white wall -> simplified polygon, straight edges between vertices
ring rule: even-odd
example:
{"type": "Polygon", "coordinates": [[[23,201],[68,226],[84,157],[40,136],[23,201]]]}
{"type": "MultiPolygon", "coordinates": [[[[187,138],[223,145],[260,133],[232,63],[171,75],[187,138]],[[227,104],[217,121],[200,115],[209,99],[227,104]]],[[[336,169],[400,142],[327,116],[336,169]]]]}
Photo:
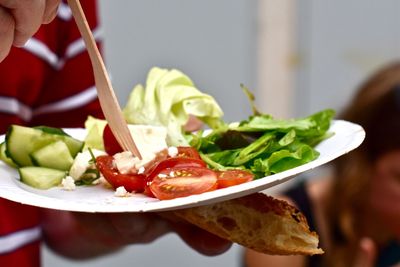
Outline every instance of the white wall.
{"type": "Polygon", "coordinates": [[[212,94],[220,104],[225,112],[227,120],[236,120],[250,113],[248,103],[240,88],[240,83],[244,83],[251,88],[255,86],[256,32],[256,7],[257,1],[235,0],[170,0],[166,1],[158,0],[135,1],[131,0],[108,1],[101,0],[101,13],[105,34],[105,53],[107,64],[112,75],[113,83],[123,106],[127,96],[135,84],[145,82],[147,72],[154,66],[169,68],[177,68],[189,75],[195,83],[202,91],[212,94]]]}
{"type": "Polygon", "coordinates": [[[297,79],[295,91],[296,97],[295,102],[295,115],[306,115],[324,108],[331,107],[339,111],[353,94],[355,89],[365,78],[382,65],[400,57],[400,29],[399,25],[400,7],[400,2],[396,0],[379,1],[375,0],[342,0],[330,1],[312,0],[299,3],[297,31],[299,62],[297,68],[297,79]]]}

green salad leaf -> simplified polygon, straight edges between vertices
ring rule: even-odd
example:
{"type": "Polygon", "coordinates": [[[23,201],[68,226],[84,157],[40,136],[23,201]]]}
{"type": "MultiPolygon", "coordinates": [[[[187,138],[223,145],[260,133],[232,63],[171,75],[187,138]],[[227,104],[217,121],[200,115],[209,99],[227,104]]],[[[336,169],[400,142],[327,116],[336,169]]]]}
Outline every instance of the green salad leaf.
{"type": "Polygon", "coordinates": [[[139,84],[133,89],[126,106],[123,111],[125,117],[130,124],[146,124],[167,127],[168,134],[167,139],[167,143],[174,146],[183,145],[188,145],[183,127],[187,123],[190,114],[195,116],[212,128],[219,128],[223,123],[221,119],[223,112],[213,97],[198,90],[188,76],[175,69],[169,70],[155,67],[151,69],[148,75],[145,87],[139,84]]]}
{"type": "Polygon", "coordinates": [[[293,168],[316,159],[320,154],[314,149],[315,145],[329,136],[328,132],[330,123],[335,113],[332,109],[327,109],[304,118],[285,120],[278,120],[267,114],[254,115],[247,120],[241,122],[237,125],[233,125],[222,127],[212,131],[207,135],[203,136],[198,134],[192,136],[190,144],[198,149],[202,157],[212,168],[221,170],[235,168],[242,169],[246,169],[254,173],[258,177],[262,177],[289,169],[293,168]]]}
{"type": "MultiPolygon", "coordinates": [[[[247,120],[228,124],[222,120],[223,112],[214,98],[199,91],[189,77],[175,69],[169,70],[155,67],[151,69],[148,75],[145,86],[140,84],[135,86],[123,111],[125,118],[129,124],[140,124],[167,127],[167,142],[169,146],[184,146],[189,145],[196,148],[209,167],[217,170],[236,169],[248,170],[255,174],[256,178],[262,177],[296,167],[316,159],[320,155],[314,147],[320,142],[330,136],[329,130],[330,124],[335,112],[329,108],[303,118],[283,120],[274,118],[270,115],[261,113],[254,105],[254,96],[246,86],[240,85],[250,102],[253,113],[247,120]],[[206,134],[202,131],[187,134],[184,130],[184,126],[188,121],[190,115],[196,116],[212,129],[206,134]]],[[[103,150],[102,133],[107,121],[90,118],[85,122],[88,134],[85,140],[85,146],[103,150]]]]}

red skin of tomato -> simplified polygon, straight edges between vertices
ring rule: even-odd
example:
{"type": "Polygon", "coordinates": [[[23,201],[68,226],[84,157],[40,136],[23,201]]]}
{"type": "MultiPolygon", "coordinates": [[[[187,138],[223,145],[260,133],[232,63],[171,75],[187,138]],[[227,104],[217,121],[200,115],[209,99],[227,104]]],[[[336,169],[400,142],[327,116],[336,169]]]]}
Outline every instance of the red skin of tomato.
{"type": "Polygon", "coordinates": [[[150,168],[146,169],[145,174],[147,177],[147,181],[149,182],[158,174],[165,169],[169,168],[178,167],[207,167],[206,163],[204,161],[192,158],[171,157],[158,162],[152,165],[150,168]]]}
{"type": "Polygon", "coordinates": [[[225,171],[216,171],[217,177],[218,189],[223,188],[224,188],[236,185],[251,181],[254,179],[254,175],[251,173],[247,171],[243,170],[227,170],[225,171]]]}
{"type": "Polygon", "coordinates": [[[152,193],[160,200],[166,200],[193,195],[215,190],[217,189],[217,177],[215,172],[205,167],[186,167],[176,167],[164,169],[150,182],[149,187],[152,193]]]}
{"type": "Polygon", "coordinates": [[[108,155],[103,155],[105,156],[100,156],[96,158],[96,165],[99,170],[107,181],[115,188],[122,186],[124,186],[127,191],[132,192],[141,192],[145,190],[146,182],[145,175],[141,174],[121,174],[118,170],[113,163],[113,157],[108,155]]]}
{"type": "Polygon", "coordinates": [[[144,174],[148,177],[146,181],[151,181],[153,177],[161,171],[166,168],[170,168],[176,166],[201,167],[205,167],[208,165],[201,159],[200,155],[196,149],[192,147],[177,147],[178,153],[176,156],[172,157],[168,155],[168,151],[169,150],[165,149],[157,153],[156,158],[149,163],[145,167],[145,172],[144,174]]]}
{"type": "MultiPolygon", "coordinates": [[[[115,188],[123,185],[127,191],[143,192],[150,197],[156,197],[160,199],[169,199],[189,194],[196,194],[217,189],[216,175],[214,172],[206,168],[206,163],[201,159],[200,155],[196,149],[192,147],[177,147],[179,154],[175,157],[169,157],[166,150],[161,151],[151,163],[147,164],[145,174],[121,174],[113,165],[113,157],[96,159],[96,164],[100,171],[108,182],[115,188]],[[175,168],[181,168],[186,171],[193,167],[197,173],[202,169],[206,173],[204,181],[201,182],[197,179],[190,178],[194,181],[193,186],[178,186],[179,182],[184,183],[181,177],[170,180],[176,182],[175,186],[179,193],[169,194],[159,190],[158,196],[154,194],[155,188],[157,181],[154,183],[153,190],[151,187],[154,178],[160,173],[166,170],[174,169],[175,168]]],[[[110,155],[122,152],[123,150],[117,141],[108,124],[107,124],[103,132],[103,141],[106,152],[110,155]]]]}
{"type": "Polygon", "coordinates": [[[179,146],[178,148],[177,146],[178,152],[178,153],[177,157],[192,158],[196,159],[201,160],[201,157],[199,153],[195,148],[188,146],[179,146]]]}
{"type": "Polygon", "coordinates": [[[145,173],[146,177],[147,184],[144,192],[147,196],[151,197],[155,197],[154,195],[148,187],[151,182],[155,176],[159,174],[162,171],[168,168],[178,167],[206,167],[206,163],[204,161],[196,159],[189,158],[185,158],[173,157],[172,158],[168,158],[155,163],[150,167],[146,169],[145,173]]]}
{"type": "Polygon", "coordinates": [[[107,124],[104,129],[103,134],[103,141],[105,150],[107,154],[112,155],[113,155],[117,153],[123,152],[123,150],[121,146],[119,144],[112,132],[111,129],[108,124],[107,124]]]}

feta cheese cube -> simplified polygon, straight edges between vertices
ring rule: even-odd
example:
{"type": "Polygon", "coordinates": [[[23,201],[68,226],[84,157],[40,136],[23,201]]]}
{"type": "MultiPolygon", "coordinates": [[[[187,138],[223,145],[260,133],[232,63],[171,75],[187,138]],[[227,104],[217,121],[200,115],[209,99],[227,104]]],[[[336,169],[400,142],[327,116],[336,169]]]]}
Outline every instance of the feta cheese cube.
{"type": "Polygon", "coordinates": [[[121,174],[125,174],[133,172],[135,172],[137,161],[138,163],[139,159],[133,156],[133,154],[129,151],[123,151],[125,152],[117,153],[113,156],[116,167],[121,174]]]}
{"type": "Polygon", "coordinates": [[[62,184],[63,189],[68,191],[72,191],[76,189],[75,180],[70,176],[65,177],[67,178],[62,179],[61,186],[62,184]]]}
{"type": "Polygon", "coordinates": [[[130,195],[129,192],[127,192],[124,186],[119,186],[121,187],[116,188],[116,190],[114,194],[115,196],[120,197],[126,197],[130,195]]]}
{"type": "Polygon", "coordinates": [[[167,138],[167,128],[160,126],[138,125],[128,125],[131,134],[134,139],[138,149],[140,152],[144,162],[146,163],[152,160],[155,156],[155,154],[162,150],[167,149],[166,136],[167,138]]]}
{"type": "MultiPolygon", "coordinates": [[[[82,175],[86,172],[87,169],[91,168],[93,163],[91,163],[92,157],[89,150],[87,150],[77,154],[72,165],[70,169],[69,174],[75,181],[80,179],[82,175]]],[[[106,155],[106,153],[105,152],[100,150],[92,149],[93,155],[96,157],[102,155],[106,155]]]]}
{"type": "Polygon", "coordinates": [[[178,155],[178,150],[177,148],[172,146],[173,147],[168,147],[168,154],[170,157],[174,157],[178,155]]]}

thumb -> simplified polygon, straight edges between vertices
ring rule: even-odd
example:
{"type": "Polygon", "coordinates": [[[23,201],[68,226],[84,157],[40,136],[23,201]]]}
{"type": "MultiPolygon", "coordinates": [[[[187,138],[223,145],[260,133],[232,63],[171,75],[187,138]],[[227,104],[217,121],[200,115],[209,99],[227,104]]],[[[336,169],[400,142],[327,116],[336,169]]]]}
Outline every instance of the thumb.
{"type": "Polygon", "coordinates": [[[375,262],[377,254],[377,250],[376,246],[371,238],[370,238],[365,237],[360,240],[359,245],[358,252],[357,250],[355,260],[353,266],[354,267],[373,267],[375,264],[375,262]]]}

